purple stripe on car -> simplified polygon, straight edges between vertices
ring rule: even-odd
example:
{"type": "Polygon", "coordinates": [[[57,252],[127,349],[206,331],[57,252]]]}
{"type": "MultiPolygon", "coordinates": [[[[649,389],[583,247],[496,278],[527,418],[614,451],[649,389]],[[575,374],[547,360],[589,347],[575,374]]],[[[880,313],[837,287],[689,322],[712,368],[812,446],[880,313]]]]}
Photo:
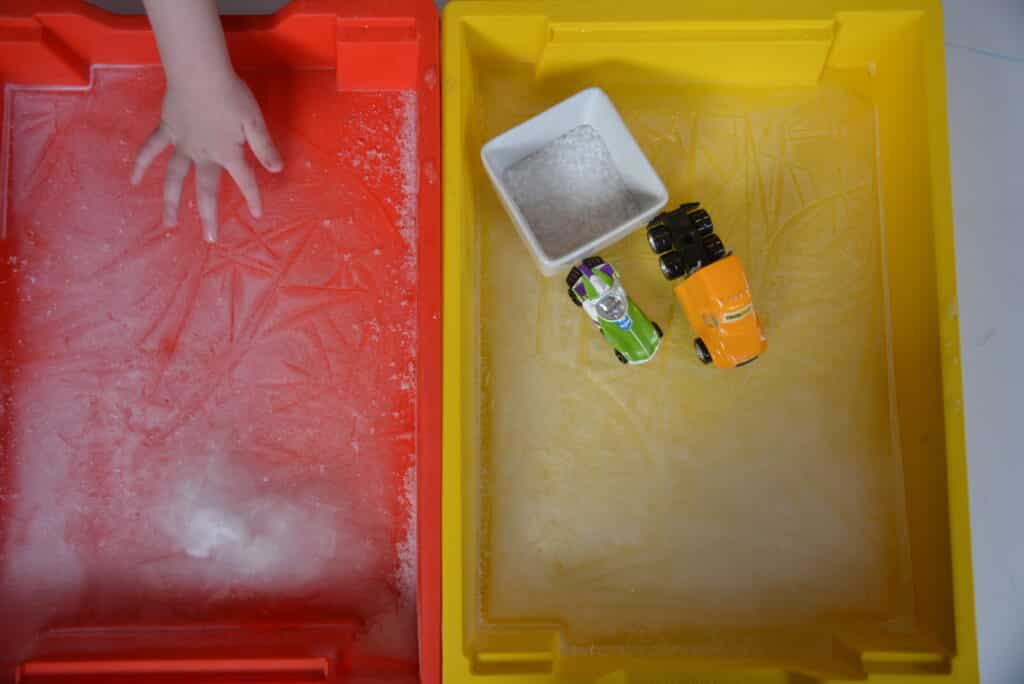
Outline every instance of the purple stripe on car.
{"type": "Polygon", "coordinates": [[[614,271],[610,264],[604,263],[598,268],[603,272],[610,277],[614,278],[614,271]]]}

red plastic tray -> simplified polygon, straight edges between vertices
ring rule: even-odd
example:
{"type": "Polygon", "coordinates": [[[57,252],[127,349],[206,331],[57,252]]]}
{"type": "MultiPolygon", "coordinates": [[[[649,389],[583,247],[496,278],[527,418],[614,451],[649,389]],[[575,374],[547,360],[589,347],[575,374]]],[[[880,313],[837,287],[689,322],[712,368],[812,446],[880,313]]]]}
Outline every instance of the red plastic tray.
{"type": "Polygon", "coordinates": [[[273,16],[225,19],[234,65],[255,91],[286,164],[283,174],[260,176],[266,215],[252,220],[232,183],[222,183],[220,241],[203,243],[190,187],[176,230],[160,226],[162,161],[139,189],[127,184],[134,153],[158,119],[163,76],[145,17],[116,17],[77,2],[0,2],[0,73],[3,120],[0,263],[0,681],[310,680],[358,677],[440,680],[440,255],[438,23],[430,0],[307,1],[294,3],[273,16]]]}

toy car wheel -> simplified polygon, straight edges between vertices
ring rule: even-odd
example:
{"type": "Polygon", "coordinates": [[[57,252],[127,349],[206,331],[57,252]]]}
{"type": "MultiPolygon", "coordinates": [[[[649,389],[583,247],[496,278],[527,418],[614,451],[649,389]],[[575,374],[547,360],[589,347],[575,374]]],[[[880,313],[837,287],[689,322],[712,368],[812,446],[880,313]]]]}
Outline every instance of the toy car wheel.
{"type": "Polygon", "coordinates": [[[699,209],[689,214],[691,220],[698,235],[702,237],[709,235],[713,232],[713,224],[709,214],[704,209],[699,209]]]}
{"type": "Polygon", "coordinates": [[[681,253],[675,250],[662,254],[659,260],[661,272],[666,279],[671,280],[681,277],[685,274],[685,262],[681,253]]]}
{"type": "Polygon", "coordinates": [[[582,274],[578,268],[574,266],[570,271],[566,278],[566,282],[570,289],[573,287],[582,275],[582,274]]]}
{"type": "Polygon", "coordinates": [[[615,355],[618,360],[623,364],[629,364],[628,360],[619,350],[615,350],[615,355]]]}
{"type": "Polygon", "coordinates": [[[597,256],[593,256],[583,259],[583,263],[587,268],[593,269],[605,263],[602,257],[597,256]]]}
{"type": "Polygon", "coordinates": [[[649,246],[653,253],[657,254],[661,254],[672,249],[672,244],[671,235],[669,229],[663,225],[659,225],[648,229],[647,236],[649,246]]]}
{"type": "Polygon", "coordinates": [[[651,320],[651,323],[656,333],[658,338],[662,338],[663,336],[663,332],[659,325],[655,322],[651,320]]]}
{"type": "Polygon", "coordinates": [[[705,248],[714,262],[724,257],[726,252],[724,245],[719,237],[713,234],[709,234],[703,240],[705,248]]]}
{"type": "Polygon", "coordinates": [[[701,338],[696,338],[694,341],[694,348],[698,359],[704,364],[709,364],[713,361],[711,355],[706,345],[701,338]]]}
{"type": "Polygon", "coordinates": [[[575,306],[581,307],[582,303],[577,297],[572,288],[570,287],[568,290],[568,295],[571,300],[577,305],[575,306]]]}

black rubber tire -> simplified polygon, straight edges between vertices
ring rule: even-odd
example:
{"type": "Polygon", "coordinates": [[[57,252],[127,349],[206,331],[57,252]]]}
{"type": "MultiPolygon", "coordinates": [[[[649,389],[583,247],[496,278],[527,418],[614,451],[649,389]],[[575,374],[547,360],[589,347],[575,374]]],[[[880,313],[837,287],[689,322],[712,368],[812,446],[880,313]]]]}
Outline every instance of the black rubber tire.
{"type": "Polygon", "coordinates": [[[704,237],[703,241],[705,248],[711,257],[712,261],[716,261],[724,257],[726,252],[723,242],[718,236],[712,233],[704,237]]]}
{"type": "Polygon", "coordinates": [[[567,291],[569,297],[577,307],[582,307],[582,303],[577,297],[574,292],[570,286],[567,291]]]}
{"type": "Polygon", "coordinates": [[[628,364],[629,362],[627,358],[623,355],[621,351],[615,349],[615,355],[619,362],[623,364],[628,364]]]}
{"type": "Polygon", "coordinates": [[[685,264],[682,254],[676,250],[672,250],[662,255],[659,260],[660,268],[663,276],[668,280],[673,280],[684,275],[686,271],[685,264]]]}
{"type": "Polygon", "coordinates": [[[582,263],[588,268],[593,269],[605,263],[602,257],[596,256],[591,256],[583,259],[582,263]]]}
{"type": "Polygon", "coordinates": [[[698,235],[702,237],[709,235],[713,232],[713,224],[710,216],[706,210],[699,209],[689,214],[691,220],[698,235]]]}
{"type": "Polygon", "coordinates": [[[698,360],[705,365],[712,363],[712,357],[706,345],[701,338],[696,338],[694,341],[694,347],[698,360]]]}
{"type": "Polygon", "coordinates": [[[654,329],[659,339],[663,337],[663,331],[656,321],[651,321],[652,326],[654,329]]]}
{"type": "Polygon", "coordinates": [[[566,282],[569,288],[573,287],[582,275],[581,271],[575,265],[568,274],[566,278],[566,282]]]}
{"type": "Polygon", "coordinates": [[[672,243],[671,234],[668,228],[662,225],[658,225],[647,230],[647,239],[649,247],[654,254],[661,254],[672,249],[672,243]]]}

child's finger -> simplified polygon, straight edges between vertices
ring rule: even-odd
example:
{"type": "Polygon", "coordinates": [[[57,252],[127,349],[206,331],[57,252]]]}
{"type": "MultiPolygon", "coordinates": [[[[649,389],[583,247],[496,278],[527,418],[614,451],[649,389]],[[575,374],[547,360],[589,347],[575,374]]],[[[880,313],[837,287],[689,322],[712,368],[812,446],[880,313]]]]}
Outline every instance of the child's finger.
{"type": "Polygon", "coordinates": [[[177,218],[184,182],[191,165],[191,160],[180,153],[175,153],[167,165],[164,182],[163,198],[164,206],[163,221],[165,226],[176,226],[177,218]]]}
{"type": "Polygon", "coordinates": [[[218,230],[218,193],[221,176],[221,167],[217,164],[209,162],[196,164],[196,193],[198,208],[203,228],[204,239],[211,243],[216,241],[218,230]]]}
{"type": "Polygon", "coordinates": [[[262,215],[261,198],[257,181],[252,169],[243,157],[224,165],[237,185],[247,204],[250,214],[257,219],[262,215]]]}
{"type": "Polygon", "coordinates": [[[280,171],[283,167],[281,156],[272,141],[264,121],[260,115],[248,121],[243,123],[243,129],[246,139],[256,158],[267,171],[275,173],[280,171]]]}
{"type": "Polygon", "coordinates": [[[135,160],[131,177],[131,183],[136,186],[142,179],[147,169],[155,159],[165,148],[171,144],[171,139],[162,126],[158,126],[147,139],[139,150],[135,160]]]}

